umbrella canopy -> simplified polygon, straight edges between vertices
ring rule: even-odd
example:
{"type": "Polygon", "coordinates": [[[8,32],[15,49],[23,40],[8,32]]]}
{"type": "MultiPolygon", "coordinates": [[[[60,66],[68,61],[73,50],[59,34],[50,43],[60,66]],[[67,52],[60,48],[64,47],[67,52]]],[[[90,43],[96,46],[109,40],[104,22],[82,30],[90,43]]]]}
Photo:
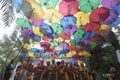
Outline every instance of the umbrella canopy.
{"type": "Polygon", "coordinates": [[[100,24],[111,24],[118,16],[118,15],[115,10],[110,10],[110,14],[108,18],[103,22],[100,24]]]}
{"type": "Polygon", "coordinates": [[[50,42],[50,47],[53,48],[54,48],[58,46],[58,42],[54,40],[50,42]]]}
{"type": "Polygon", "coordinates": [[[74,38],[78,39],[82,39],[85,33],[85,31],[81,29],[80,29],[76,31],[73,35],[74,38]]]}
{"type": "Polygon", "coordinates": [[[116,21],[113,21],[110,25],[111,27],[115,27],[119,25],[120,23],[120,17],[118,17],[114,20],[116,21]]]}
{"type": "Polygon", "coordinates": [[[72,28],[75,24],[76,22],[76,18],[73,16],[65,16],[61,19],[60,23],[64,29],[68,29],[72,28]]]}
{"type": "Polygon", "coordinates": [[[23,34],[27,36],[29,36],[34,32],[32,30],[28,29],[24,29],[20,32],[23,34]]]}
{"type": "Polygon", "coordinates": [[[120,4],[120,0],[102,0],[101,2],[102,6],[110,9],[114,8],[119,2],[120,4]]]}
{"type": "Polygon", "coordinates": [[[60,0],[62,1],[59,3],[59,8],[60,12],[64,15],[74,15],[79,9],[79,5],[77,1],[78,0],[72,0],[68,1],[64,0],[60,0]]]}
{"type": "Polygon", "coordinates": [[[29,19],[29,21],[33,26],[37,27],[44,23],[44,19],[38,20],[33,20],[29,19]]]}
{"type": "Polygon", "coordinates": [[[99,7],[101,8],[98,8],[91,13],[90,16],[90,22],[102,22],[106,20],[108,18],[110,14],[110,10],[109,9],[104,7],[99,7]]]}
{"type": "Polygon", "coordinates": [[[62,28],[61,25],[57,23],[52,23],[51,26],[54,32],[54,33],[59,35],[62,34],[64,29],[63,30],[63,26],[62,28]]]}
{"type": "Polygon", "coordinates": [[[45,16],[44,14],[44,19],[50,22],[51,23],[60,22],[61,17],[62,19],[62,15],[57,9],[51,8],[44,10],[45,16]]]}
{"type": "Polygon", "coordinates": [[[34,20],[41,20],[44,15],[44,13],[41,5],[34,0],[27,0],[25,1],[29,2],[32,7],[32,12],[30,16],[27,18],[34,20]]]}
{"type": "Polygon", "coordinates": [[[60,0],[38,0],[38,2],[46,8],[55,8],[57,4],[59,1],[60,0]]]}
{"type": "Polygon", "coordinates": [[[24,16],[28,17],[32,15],[31,14],[33,10],[31,4],[25,0],[23,0],[21,7],[22,10],[24,14],[24,16]]]}
{"type": "Polygon", "coordinates": [[[32,25],[24,18],[17,18],[16,22],[18,25],[19,26],[23,28],[32,28],[32,25]]]}
{"type": "Polygon", "coordinates": [[[89,14],[85,13],[81,11],[77,12],[74,16],[76,17],[76,25],[79,27],[83,25],[84,25],[89,22],[89,14]]]}
{"type": "Polygon", "coordinates": [[[114,9],[119,15],[120,13],[120,4],[119,4],[115,6],[114,9]]]}
{"type": "Polygon", "coordinates": [[[94,11],[97,7],[98,9],[98,7],[100,4],[100,0],[79,0],[80,8],[81,11],[86,12],[88,13],[94,11]]]}
{"type": "Polygon", "coordinates": [[[84,27],[84,31],[89,32],[94,32],[98,30],[100,30],[98,29],[102,26],[101,25],[97,23],[94,23],[90,22],[92,23],[87,23],[84,27]]]}

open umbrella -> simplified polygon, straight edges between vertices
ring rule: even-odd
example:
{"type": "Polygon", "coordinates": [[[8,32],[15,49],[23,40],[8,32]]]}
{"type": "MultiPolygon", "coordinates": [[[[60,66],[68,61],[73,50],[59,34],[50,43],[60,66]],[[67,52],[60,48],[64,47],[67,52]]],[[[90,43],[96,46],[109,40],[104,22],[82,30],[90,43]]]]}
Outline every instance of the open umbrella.
{"type": "Polygon", "coordinates": [[[38,2],[46,8],[55,8],[56,7],[58,2],[60,1],[58,0],[38,0],[38,2]]]}
{"type": "Polygon", "coordinates": [[[78,0],[71,0],[67,1],[65,0],[61,0],[61,2],[59,4],[59,11],[64,15],[74,15],[79,9],[79,5],[77,1],[78,0]]]}
{"type": "Polygon", "coordinates": [[[50,42],[50,47],[53,48],[54,48],[58,46],[58,42],[54,40],[50,42]]]}
{"type": "Polygon", "coordinates": [[[53,8],[49,8],[49,9],[44,10],[45,16],[44,14],[44,19],[50,22],[51,23],[59,22],[62,17],[62,15],[58,10],[53,8]]]}
{"type": "Polygon", "coordinates": [[[64,42],[60,42],[59,46],[62,48],[66,48],[64,49],[68,48],[68,43],[63,41],[64,42]]]}
{"type": "Polygon", "coordinates": [[[35,35],[42,37],[43,37],[43,35],[40,31],[40,27],[33,27],[32,31],[33,31],[35,35]]]}
{"type": "Polygon", "coordinates": [[[113,21],[110,25],[110,27],[115,27],[119,25],[120,23],[120,17],[118,17],[114,20],[116,21],[113,21]]]}
{"type": "Polygon", "coordinates": [[[119,2],[120,4],[120,0],[102,0],[101,2],[102,6],[110,9],[114,8],[119,2]]]}
{"type": "Polygon", "coordinates": [[[100,4],[100,0],[79,0],[80,8],[80,10],[88,13],[94,11],[97,7],[98,9],[98,7],[100,4]]]}
{"type": "Polygon", "coordinates": [[[90,22],[91,23],[87,23],[84,27],[84,31],[89,32],[94,32],[98,30],[100,30],[98,29],[102,26],[98,23],[94,23],[90,22]]]}
{"type": "Polygon", "coordinates": [[[44,15],[44,13],[41,5],[34,0],[27,0],[25,1],[29,2],[32,7],[32,12],[30,16],[27,18],[34,20],[41,20],[44,15]]]}
{"type": "Polygon", "coordinates": [[[110,10],[110,14],[108,18],[103,22],[100,23],[102,24],[111,24],[118,16],[118,15],[115,10],[110,10]]]}
{"type": "Polygon", "coordinates": [[[25,28],[32,28],[32,25],[24,18],[17,18],[16,22],[20,27],[25,28]]]}
{"type": "Polygon", "coordinates": [[[63,28],[60,24],[56,23],[52,23],[51,26],[54,32],[54,33],[59,35],[62,34],[64,29],[63,28]]]}
{"type": "Polygon", "coordinates": [[[81,29],[78,29],[73,35],[74,38],[77,39],[82,39],[85,33],[85,31],[81,29]]]}
{"type": "Polygon", "coordinates": [[[37,27],[44,23],[44,19],[38,20],[33,20],[29,19],[29,21],[33,26],[37,27]]]}
{"type": "Polygon", "coordinates": [[[74,15],[76,18],[76,25],[79,27],[83,25],[84,25],[89,22],[89,14],[88,14],[84,12],[80,11],[78,12],[74,15]]]}
{"type": "Polygon", "coordinates": [[[25,36],[29,36],[34,32],[30,29],[22,29],[21,33],[25,35],[25,36]]]}
{"type": "Polygon", "coordinates": [[[21,7],[22,12],[23,10],[24,16],[28,17],[32,15],[31,14],[33,11],[31,4],[25,0],[23,0],[21,7]]]}
{"type": "Polygon", "coordinates": [[[114,10],[119,14],[120,14],[120,3],[114,7],[114,10]]]}
{"type": "Polygon", "coordinates": [[[90,22],[102,22],[106,20],[108,18],[110,14],[110,10],[109,9],[104,7],[99,7],[101,8],[98,8],[91,13],[90,16],[90,22]]]}
{"type": "Polygon", "coordinates": [[[60,23],[64,29],[70,29],[74,26],[76,22],[76,18],[73,16],[65,16],[61,19],[60,23]]]}

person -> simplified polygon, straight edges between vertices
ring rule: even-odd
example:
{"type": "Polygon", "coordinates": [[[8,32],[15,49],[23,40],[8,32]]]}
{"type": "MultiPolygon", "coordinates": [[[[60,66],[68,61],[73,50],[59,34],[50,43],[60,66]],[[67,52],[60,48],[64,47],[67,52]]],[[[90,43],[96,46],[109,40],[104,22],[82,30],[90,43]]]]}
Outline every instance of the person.
{"type": "Polygon", "coordinates": [[[10,77],[12,73],[13,68],[14,70],[14,64],[13,66],[14,60],[13,58],[7,66],[5,70],[4,79],[5,80],[9,80],[10,77]]]}

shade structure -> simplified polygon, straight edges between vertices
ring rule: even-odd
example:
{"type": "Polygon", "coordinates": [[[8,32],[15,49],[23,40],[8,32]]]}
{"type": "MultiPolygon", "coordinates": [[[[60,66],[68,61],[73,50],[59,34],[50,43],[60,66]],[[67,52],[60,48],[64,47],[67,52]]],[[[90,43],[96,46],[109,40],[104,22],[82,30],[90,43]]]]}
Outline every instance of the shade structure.
{"type": "Polygon", "coordinates": [[[67,1],[65,0],[61,0],[61,2],[59,4],[59,10],[62,14],[62,15],[66,16],[64,15],[74,15],[79,9],[79,5],[77,1],[78,0],[71,0],[67,1]]]}
{"type": "Polygon", "coordinates": [[[109,9],[104,7],[99,7],[101,8],[98,8],[91,13],[90,16],[90,22],[102,22],[106,20],[108,18],[110,14],[110,10],[109,9]]]}
{"type": "Polygon", "coordinates": [[[81,11],[88,13],[92,12],[93,11],[97,8],[98,8],[98,7],[100,4],[100,0],[78,0],[80,5],[79,6],[81,11]]]}

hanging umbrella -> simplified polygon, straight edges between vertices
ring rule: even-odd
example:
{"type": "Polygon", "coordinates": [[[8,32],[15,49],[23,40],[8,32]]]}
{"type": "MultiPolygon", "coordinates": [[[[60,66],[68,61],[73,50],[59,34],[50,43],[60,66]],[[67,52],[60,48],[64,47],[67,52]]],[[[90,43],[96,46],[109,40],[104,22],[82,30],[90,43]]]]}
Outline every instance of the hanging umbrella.
{"type": "Polygon", "coordinates": [[[120,23],[120,17],[118,17],[114,20],[116,21],[113,21],[110,25],[111,27],[115,27],[119,25],[120,23]]]}
{"type": "Polygon", "coordinates": [[[70,40],[71,38],[71,36],[65,33],[61,33],[63,34],[60,34],[60,38],[61,37],[65,40],[70,40]]]}
{"type": "Polygon", "coordinates": [[[31,4],[25,0],[23,0],[21,7],[21,9],[24,14],[24,16],[28,17],[32,15],[31,14],[33,10],[31,4]]]}
{"type": "Polygon", "coordinates": [[[40,42],[41,40],[42,39],[38,36],[36,34],[33,38],[34,41],[40,42]]]}
{"type": "Polygon", "coordinates": [[[59,57],[61,58],[65,58],[66,57],[65,54],[60,54],[59,57]]]}
{"type": "Polygon", "coordinates": [[[44,14],[44,19],[50,22],[51,23],[60,22],[61,17],[62,19],[62,15],[57,9],[51,8],[44,10],[45,16],[44,14]]]}
{"type": "Polygon", "coordinates": [[[105,24],[102,24],[99,30],[100,31],[104,31],[109,32],[110,30],[110,26],[105,24]]]}
{"type": "Polygon", "coordinates": [[[55,8],[56,7],[58,2],[60,1],[58,0],[38,0],[38,2],[46,8],[55,8]]]}
{"type": "Polygon", "coordinates": [[[58,46],[58,42],[54,40],[50,42],[50,47],[53,48],[54,48],[58,46]]]}
{"type": "Polygon", "coordinates": [[[102,26],[98,23],[94,23],[90,22],[92,23],[87,23],[84,27],[84,31],[89,32],[94,32],[98,30],[100,30],[98,29],[102,26]]]}
{"type": "Polygon", "coordinates": [[[33,32],[32,30],[28,29],[22,29],[21,33],[26,36],[30,36],[33,32]]]}
{"type": "Polygon", "coordinates": [[[92,32],[86,32],[84,36],[84,39],[88,39],[94,37],[96,35],[92,32]]]}
{"type": "Polygon", "coordinates": [[[47,37],[48,36],[43,36],[42,39],[44,42],[48,42],[52,41],[52,39],[47,37]]]}
{"type": "Polygon", "coordinates": [[[51,27],[49,27],[51,26],[45,23],[41,25],[40,28],[40,32],[44,34],[44,35],[48,37],[52,37],[53,33],[53,31],[51,27]]]}
{"type": "Polygon", "coordinates": [[[30,16],[27,18],[34,20],[41,20],[44,15],[44,13],[41,5],[34,0],[27,0],[25,1],[29,2],[32,7],[32,12],[30,16]]]}
{"type": "Polygon", "coordinates": [[[16,22],[18,25],[19,26],[23,28],[32,28],[32,25],[24,18],[17,18],[16,22]]]}
{"type": "Polygon", "coordinates": [[[12,0],[12,5],[16,10],[16,12],[21,12],[21,10],[22,12],[21,7],[23,0],[12,0]]]}
{"type": "Polygon", "coordinates": [[[74,27],[71,27],[71,29],[64,29],[64,33],[68,35],[72,35],[75,31],[77,31],[78,28],[76,26],[72,26],[74,27]]]}
{"type": "Polygon", "coordinates": [[[81,11],[88,13],[94,11],[97,7],[98,9],[98,7],[100,4],[100,0],[79,0],[79,2],[80,6],[79,6],[81,11]]]}
{"type": "Polygon", "coordinates": [[[83,38],[82,40],[81,38],[81,42],[82,42],[86,45],[88,45],[90,41],[87,39],[83,38]]]}
{"type": "Polygon", "coordinates": [[[109,9],[104,7],[99,7],[101,8],[98,8],[91,13],[90,16],[90,22],[102,22],[106,20],[108,18],[110,14],[110,10],[109,9]]]}
{"type": "Polygon", "coordinates": [[[119,14],[120,14],[120,3],[114,7],[114,10],[119,14]]]}
{"type": "Polygon", "coordinates": [[[102,0],[101,2],[102,6],[110,9],[114,8],[119,2],[120,4],[120,0],[102,0]]]}
{"type": "Polygon", "coordinates": [[[67,49],[68,47],[68,43],[63,41],[64,42],[60,42],[59,44],[60,48],[64,48],[67,49]]]}
{"type": "Polygon", "coordinates": [[[77,1],[78,0],[72,0],[68,1],[64,0],[60,0],[62,1],[59,3],[59,8],[60,12],[64,15],[74,15],[79,9],[79,5],[77,1]]]}
{"type": "Polygon", "coordinates": [[[118,15],[115,10],[110,10],[110,14],[108,18],[103,22],[100,24],[111,24],[118,16],[118,15]]]}
{"type": "Polygon", "coordinates": [[[60,24],[56,23],[52,23],[51,26],[52,30],[53,28],[54,33],[58,34],[59,35],[63,33],[63,29],[60,24]]]}
{"type": "Polygon", "coordinates": [[[44,19],[38,20],[33,20],[29,19],[29,21],[33,26],[37,27],[44,23],[44,19]]]}
{"type": "Polygon", "coordinates": [[[33,27],[33,29],[32,29],[35,35],[42,37],[43,37],[43,35],[40,31],[40,27],[33,27]]]}
{"type": "Polygon", "coordinates": [[[78,12],[74,15],[76,18],[76,25],[79,27],[88,23],[89,21],[89,14],[88,14],[84,12],[80,11],[78,12]]]}
{"type": "Polygon", "coordinates": [[[82,39],[85,33],[85,31],[81,29],[77,30],[73,35],[73,37],[76,39],[82,39]]]}
{"type": "Polygon", "coordinates": [[[68,29],[72,28],[75,24],[76,22],[76,18],[73,16],[65,16],[61,19],[60,23],[64,29],[68,29]]]}

